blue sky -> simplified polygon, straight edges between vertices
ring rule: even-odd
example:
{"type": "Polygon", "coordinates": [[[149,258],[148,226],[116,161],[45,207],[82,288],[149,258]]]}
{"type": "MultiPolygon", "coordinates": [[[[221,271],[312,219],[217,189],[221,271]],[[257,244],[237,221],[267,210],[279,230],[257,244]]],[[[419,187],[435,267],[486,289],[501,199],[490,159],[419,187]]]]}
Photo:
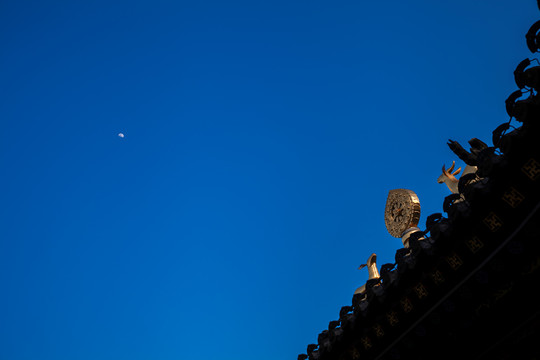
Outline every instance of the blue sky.
{"type": "Polygon", "coordinates": [[[523,36],[540,15],[534,1],[342,1],[154,1],[0,1],[0,170],[0,360],[39,359],[64,360],[111,359],[295,359],[337,315],[341,306],[349,304],[354,290],[365,282],[368,273],[356,269],[373,251],[379,255],[379,265],[392,261],[401,243],[386,232],[383,215],[388,190],[407,187],[420,195],[423,228],[426,216],[440,211],[447,188],[436,183],[442,164],[457,160],[445,144],[448,137],[463,143],[475,136],[491,144],[491,130],[508,119],[503,102],[516,87],[511,73],[522,59],[530,56],[523,36]]]}

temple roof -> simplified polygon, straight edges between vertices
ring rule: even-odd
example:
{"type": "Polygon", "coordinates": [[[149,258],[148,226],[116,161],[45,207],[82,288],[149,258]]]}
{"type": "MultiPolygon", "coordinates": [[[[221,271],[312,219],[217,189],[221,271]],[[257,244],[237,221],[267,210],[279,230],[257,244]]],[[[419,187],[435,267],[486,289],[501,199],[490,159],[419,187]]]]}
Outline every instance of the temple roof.
{"type": "MultiPolygon", "coordinates": [[[[306,354],[299,355],[298,359],[322,360],[331,359],[424,359],[461,357],[475,359],[533,358],[536,339],[540,338],[540,296],[535,285],[540,284],[540,114],[540,100],[536,91],[540,86],[540,68],[524,60],[515,71],[516,83],[520,89],[510,95],[506,102],[510,121],[493,130],[493,146],[481,146],[471,155],[478,172],[459,180],[459,192],[443,199],[444,214],[434,214],[428,217],[424,230],[409,238],[409,247],[396,251],[395,263],[381,265],[379,278],[368,280],[365,293],[354,295],[350,304],[342,307],[338,318],[329,322],[329,327],[318,335],[318,343],[308,345],[306,354]]],[[[527,35],[527,44],[532,52],[538,52],[540,21],[533,25],[527,35]]],[[[451,142],[457,155],[463,148],[451,142]]]]}

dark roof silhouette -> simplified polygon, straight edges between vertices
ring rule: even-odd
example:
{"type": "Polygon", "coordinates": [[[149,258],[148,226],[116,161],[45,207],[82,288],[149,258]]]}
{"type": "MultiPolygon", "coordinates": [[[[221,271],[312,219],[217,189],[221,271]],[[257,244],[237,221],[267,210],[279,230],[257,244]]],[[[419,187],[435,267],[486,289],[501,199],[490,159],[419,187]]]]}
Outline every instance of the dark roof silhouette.
{"type": "MultiPolygon", "coordinates": [[[[477,166],[479,171],[459,179],[459,194],[451,194],[443,200],[444,215],[435,213],[427,218],[425,230],[414,234],[409,240],[409,248],[398,249],[394,263],[381,265],[380,278],[367,281],[365,293],[354,295],[350,304],[341,308],[338,319],[330,322],[328,328],[319,334],[318,343],[307,345],[307,354],[298,355],[298,359],[320,360],[335,359],[449,359],[457,357],[467,359],[539,359],[540,351],[537,341],[540,337],[540,219],[540,99],[538,93],[540,85],[540,66],[531,66],[532,62],[526,58],[515,71],[517,90],[506,100],[507,110],[512,119],[493,130],[493,147],[477,139],[470,140],[471,150],[467,151],[458,143],[450,140],[449,147],[467,164],[477,166]]],[[[526,36],[527,45],[534,54],[540,50],[540,21],[532,26],[526,36]]]]}

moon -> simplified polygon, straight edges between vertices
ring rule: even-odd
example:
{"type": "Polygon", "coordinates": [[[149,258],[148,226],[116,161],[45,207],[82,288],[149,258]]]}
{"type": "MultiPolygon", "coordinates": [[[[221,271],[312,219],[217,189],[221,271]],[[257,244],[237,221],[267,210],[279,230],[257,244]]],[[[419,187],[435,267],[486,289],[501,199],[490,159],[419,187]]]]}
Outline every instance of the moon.
{"type": "Polygon", "coordinates": [[[118,137],[123,138],[126,136],[122,133],[118,133],[118,137]]]}

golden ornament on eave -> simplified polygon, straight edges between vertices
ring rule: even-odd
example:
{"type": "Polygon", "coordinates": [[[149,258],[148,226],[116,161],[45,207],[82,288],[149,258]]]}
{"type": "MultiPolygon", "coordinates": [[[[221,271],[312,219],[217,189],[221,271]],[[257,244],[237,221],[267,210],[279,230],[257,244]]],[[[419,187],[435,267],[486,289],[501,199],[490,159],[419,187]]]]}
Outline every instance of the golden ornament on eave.
{"type": "Polygon", "coordinates": [[[385,222],[388,232],[393,236],[398,238],[402,237],[406,230],[417,226],[420,218],[420,202],[418,196],[413,191],[405,189],[397,189],[393,190],[390,190],[387,199],[385,211],[385,222]]]}

